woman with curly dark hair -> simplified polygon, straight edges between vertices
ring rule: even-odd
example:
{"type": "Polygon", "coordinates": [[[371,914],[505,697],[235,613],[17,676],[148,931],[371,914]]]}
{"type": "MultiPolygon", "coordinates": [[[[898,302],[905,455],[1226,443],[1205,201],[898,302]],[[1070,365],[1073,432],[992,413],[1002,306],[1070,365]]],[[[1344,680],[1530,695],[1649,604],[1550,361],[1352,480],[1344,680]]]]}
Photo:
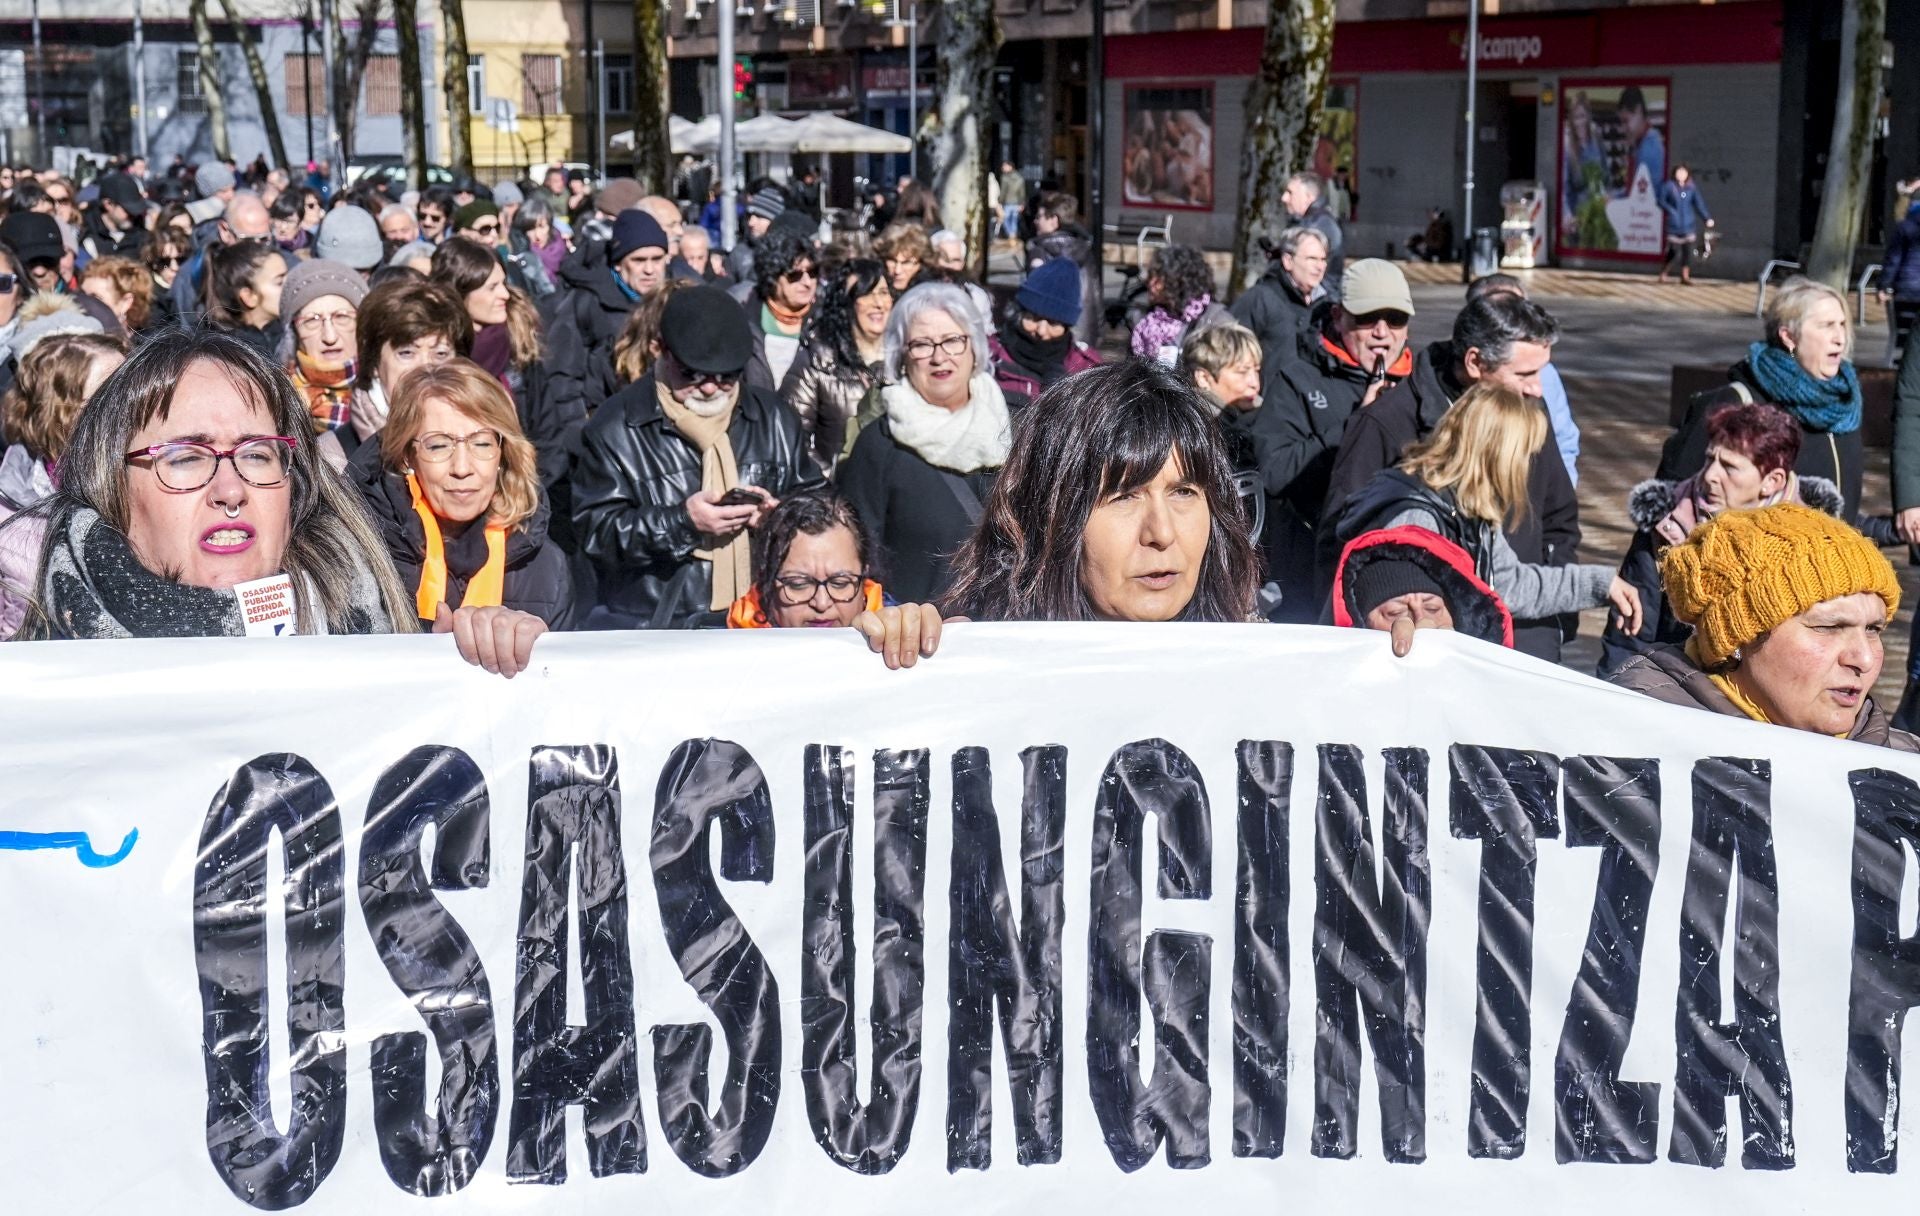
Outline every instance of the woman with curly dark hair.
{"type": "Polygon", "coordinates": [[[884,337],[894,298],[883,265],[876,259],[855,258],[830,275],[809,314],[798,353],[781,388],[781,394],[798,414],[817,463],[830,472],[844,453],[849,420],[855,417],[868,394],[883,382],[884,337]]]}
{"type": "Polygon", "coordinates": [[[1227,309],[1212,299],[1215,282],[1213,270],[1201,250],[1191,246],[1171,245],[1157,249],[1147,269],[1147,284],[1153,309],[1136,323],[1132,332],[1131,349],[1136,356],[1153,359],[1170,368],[1176,365],[1183,341],[1191,334],[1232,319],[1227,309]]]}

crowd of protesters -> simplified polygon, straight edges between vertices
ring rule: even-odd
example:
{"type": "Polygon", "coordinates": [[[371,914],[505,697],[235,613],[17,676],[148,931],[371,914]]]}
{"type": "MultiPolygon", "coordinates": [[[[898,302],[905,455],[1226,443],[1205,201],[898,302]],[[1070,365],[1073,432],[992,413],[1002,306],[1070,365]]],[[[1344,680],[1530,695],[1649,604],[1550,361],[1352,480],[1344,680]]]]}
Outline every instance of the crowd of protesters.
{"type": "Polygon", "coordinates": [[[817,186],[760,180],[742,195],[738,244],[722,248],[718,196],[702,210],[555,167],[536,181],[457,181],[415,193],[378,174],[335,193],[326,176],[210,162],[156,174],[137,159],[87,181],[0,167],[0,627],[21,639],[242,634],[239,585],[286,578],[298,633],[452,632],[465,659],[512,676],[545,631],[566,629],[855,627],[892,667],[927,659],[955,620],[1270,621],[1380,629],[1403,656],[1420,628],[1447,628],[1557,662],[1582,610],[1608,608],[1602,676],[1663,701],[1920,751],[1869,696],[1900,590],[1880,547],[1920,541],[1920,464],[1895,456],[1897,516],[1862,519],[1861,399],[1844,299],[1801,279],[1775,294],[1762,333],[1719,390],[1700,395],[1630,507],[1638,531],[1621,569],[1577,563],[1579,426],[1551,359],[1561,326],[1513,277],[1475,282],[1444,340],[1412,347],[1413,292],[1394,263],[1343,259],[1339,224],[1312,174],[1290,178],[1283,198],[1295,223],[1272,246],[1268,273],[1229,306],[1202,250],[1168,245],[1143,268],[1145,299],[1116,343],[1073,198],[1030,187],[1010,164],[994,178],[993,239],[1011,241],[1021,282],[992,292],[930,192],[911,181],[875,197],[868,230],[823,241],[817,186]]]}

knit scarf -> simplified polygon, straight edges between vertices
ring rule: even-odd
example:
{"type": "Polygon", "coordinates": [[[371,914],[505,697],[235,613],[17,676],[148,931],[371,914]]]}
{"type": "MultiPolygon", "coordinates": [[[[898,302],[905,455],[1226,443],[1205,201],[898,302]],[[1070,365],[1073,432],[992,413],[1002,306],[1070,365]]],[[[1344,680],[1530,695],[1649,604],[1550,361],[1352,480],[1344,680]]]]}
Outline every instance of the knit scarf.
{"type": "Polygon", "coordinates": [[[1748,364],[1766,399],[1782,407],[1809,429],[1845,435],[1859,430],[1862,412],[1861,392],[1855,370],[1850,361],[1842,361],[1838,375],[1828,380],[1815,379],[1786,349],[1763,342],[1750,345],[1748,364]]]}
{"type": "Polygon", "coordinates": [[[356,363],[351,359],[336,365],[323,362],[297,350],[293,381],[306,399],[316,434],[347,425],[351,414],[356,363]]]}
{"type": "Polygon", "coordinates": [[[1005,397],[990,372],[981,371],[969,383],[969,402],[955,412],[928,402],[907,382],[890,385],[881,390],[882,401],[894,439],[935,467],[962,474],[1000,467],[1006,460],[1011,444],[1011,421],[1005,397]]]}
{"type": "Polygon", "coordinates": [[[507,325],[499,324],[476,326],[469,358],[504,383],[511,363],[512,347],[507,325]]]}
{"type": "MultiPolygon", "coordinates": [[[[54,522],[55,535],[38,590],[54,636],[75,639],[244,636],[245,628],[238,597],[232,592],[183,585],[146,569],[135,556],[126,537],[89,508],[76,508],[54,522]]],[[[391,632],[373,571],[363,560],[354,566],[348,611],[341,627],[335,630],[318,610],[318,591],[308,584],[304,601],[315,608],[296,623],[299,633],[373,634],[391,632]]]]}
{"type": "Polygon", "coordinates": [[[1065,359],[1072,348],[1073,336],[1069,330],[1052,340],[1043,340],[1033,336],[1016,320],[1003,325],[1000,336],[1002,345],[1013,362],[1022,371],[1038,379],[1043,387],[1051,385],[1065,376],[1065,359]]]}
{"type": "MultiPolygon", "coordinates": [[[[413,510],[423,526],[425,549],[420,583],[416,596],[417,615],[424,621],[434,621],[441,602],[447,602],[448,570],[444,543],[438,519],[425,499],[414,474],[408,472],[406,479],[413,510]]],[[[503,604],[507,543],[507,526],[489,519],[484,526],[488,556],[486,562],[470,579],[460,604],[449,604],[449,608],[499,606],[503,604]]]]}
{"type": "Polygon", "coordinates": [[[1210,294],[1203,294],[1190,301],[1177,319],[1160,306],[1155,308],[1137,322],[1132,332],[1131,349],[1134,355],[1145,358],[1155,358],[1164,346],[1177,346],[1185,330],[1211,306],[1210,294]]]}
{"type": "MultiPolygon", "coordinates": [[[[740,397],[737,387],[705,408],[678,401],[663,382],[656,382],[657,401],[668,422],[702,454],[702,492],[714,499],[740,484],[729,428],[740,397]]],[[[694,556],[712,563],[712,591],[709,607],[714,610],[727,609],[752,586],[750,534],[744,528],[729,538],[707,537],[705,547],[694,550],[694,556]]]]}

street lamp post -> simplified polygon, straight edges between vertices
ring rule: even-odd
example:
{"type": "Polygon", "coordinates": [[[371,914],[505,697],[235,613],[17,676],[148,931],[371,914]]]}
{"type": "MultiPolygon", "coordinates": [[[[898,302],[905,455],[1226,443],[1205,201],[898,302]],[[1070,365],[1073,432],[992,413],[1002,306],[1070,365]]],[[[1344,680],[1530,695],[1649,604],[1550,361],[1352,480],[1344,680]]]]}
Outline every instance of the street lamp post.
{"type": "Polygon", "coordinates": [[[144,42],[143,0],[135,0],[133,8],[133,44],[132,48],[137,119],[134,128],[136,154],[142,158],[149,156],[149,133],[147,108],[144,42]]]}
{"type": "Polygon", "coordinates": [[[1469,48],[1467,64],[1465,120],[1466,126],[1466,144],[1464,162],[1464,198],[1463,229],[1465,237],[1465,255],[1462,259],[1463,281],[1470,282],[1473,276],[1473,262],[1476,246],[1473,211],[1475,191],[1476,113],[1477,73],[1479,50],[1478,23],[1480,0],[1469,0],[1469,48]]]}
{"type": "Polygon", "coordinates": [[[735,52],[734,23],[736,16],[735,0],[720,0],[718,7],[718,81],[720,125],[718,155],[722,186],[721,207],[722,245],[731,250],[737,239],[736,189],[734,179],[735,143],[735,52]]]}
{"type": "Polygon", "coordinates": [[[909,114],[909,136],[911,144],[909,152],[909,176],[918,181],[917,164],[919,120],[918,75],[918,0],[913,0],[904,19],[899,16],[899,0],[895,0],[895,16],[886,23],[890,27],[905,27],[908,33],[908,62],[907,67],[909,114]]]}

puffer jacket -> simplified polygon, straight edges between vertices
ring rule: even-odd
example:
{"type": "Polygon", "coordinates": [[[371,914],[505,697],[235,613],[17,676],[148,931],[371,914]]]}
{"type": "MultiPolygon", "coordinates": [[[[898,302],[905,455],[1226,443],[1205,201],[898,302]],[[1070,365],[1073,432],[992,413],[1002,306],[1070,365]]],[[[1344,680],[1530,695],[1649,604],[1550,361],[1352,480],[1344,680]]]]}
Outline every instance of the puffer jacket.
{"type": "Polygon", "coordinates": [[[34,459],[23,445],[9,445],[0,461],[0,569],[0,640],[11,638],[23,625],[37,578],[46,525],[42,518],[14,518],[55,492],[47,467],[34,459]]]}
{"type": "Polygon", "coordinates": [[[868,393],[881,382],[881,364],[877,362],[863,369],[851,368],[824,343],[806,343],[799,349],[779,393],[795,411],[815,461],[822,469],[831,471],[845,449],[848,423],[855,417],[868,393]]]}
{"type": "MultiPolygon", "coordinates": [[[[711,607],[711,564],[693,555],[705,543],[694,529],[684,503],[702,488],[702,454],[673,428],[658,405],[656,381],[651,373],[611,398],[586,425],[573,469],[573,517],[580,550],[598,571],[601,603],[587,622],[591,628],[649,627],[658,616],[663,627],[683,627],[711,607]],[[673,599],[661,606],[671,587],[673,599]]],[[[740,482],[760,487],[778,498],[824,484],[794,411],[772,393],[743,383],[729,431],[740,482]]]]}
{"type": "MultiPolygon", "coordinates": [[[[534,516],[508,533],[503,598],[504,606],[525,611],[543,620],[551,630],[562,631],[574,627],[574,590],[565,555],[548,539],[549,507],[544,492],[534,516]]],[[[420,585],[426,550],[425,530],[414,508],[405,478],[385,468],[378,443],[361,444],[349,464],[347,477],[359,493],[380,532],[404,588],[412,595],[420,585]]],[[[485,565],[488,555],[484,526],[471,526],[459,536],[445,542],[444,553],[447,569],[446,601],[450,607],[460,607],[472,578],[485,565]]],[[[423,616],[423,627],[431,629],[432,621],[423,616]]]]}
{"type": "MultiPolygon", "coordinates": [[[[1646,695],[1667,704],[1700,709],[1748,721],[1747,716],[1677,647],[1660,646],[1636,656],[1607,678],[1609,683],[1646,695]]],[[[1888,717],[1869,696],[1865,698],[1847,739],[1904,752],[1920,752],[1920,737],[1894,727],[1888,717]]]]}
{"type": "Polygon", "coordinates": [[[549,342],[545,361],[562,399],[579,400],[590,414],[618,390],[613,358],[615,345],[638,301],[629,299],[615,280],[604,242],[587,242],[561,263],[559,291],[541,301],[549,342]]]}
{"type": "MultiPolygon", "coordinates": [[[[1684,539],[1690,524],[1694,522],[1692,510],[1682,510],[1684,496],[1690,492],[1687,483],[1649,479],[1638,484],[1629,494],[1627,508],[1636,532],[1619,569],[1619,576],[1638,589],[1644,610],[1639,633],[1627,635],[1612,618],[1602,636],[1602,656],[1596,673],[1604,680],[1634,657],[1661,645],[1682,646],[1692,634],[1692,628],[1675,616],[1659,572],[1659,557],[1673,544],[1684,539]]],[[[1844,505],[1839,489],[1827,479],[1795,476],[1784,501],[1798,502],[1839,518],[1844,505]]],[[[1876,543],[1892,544],[1890,520],[1864,521],[1876,525],[1876,543]]]]}

